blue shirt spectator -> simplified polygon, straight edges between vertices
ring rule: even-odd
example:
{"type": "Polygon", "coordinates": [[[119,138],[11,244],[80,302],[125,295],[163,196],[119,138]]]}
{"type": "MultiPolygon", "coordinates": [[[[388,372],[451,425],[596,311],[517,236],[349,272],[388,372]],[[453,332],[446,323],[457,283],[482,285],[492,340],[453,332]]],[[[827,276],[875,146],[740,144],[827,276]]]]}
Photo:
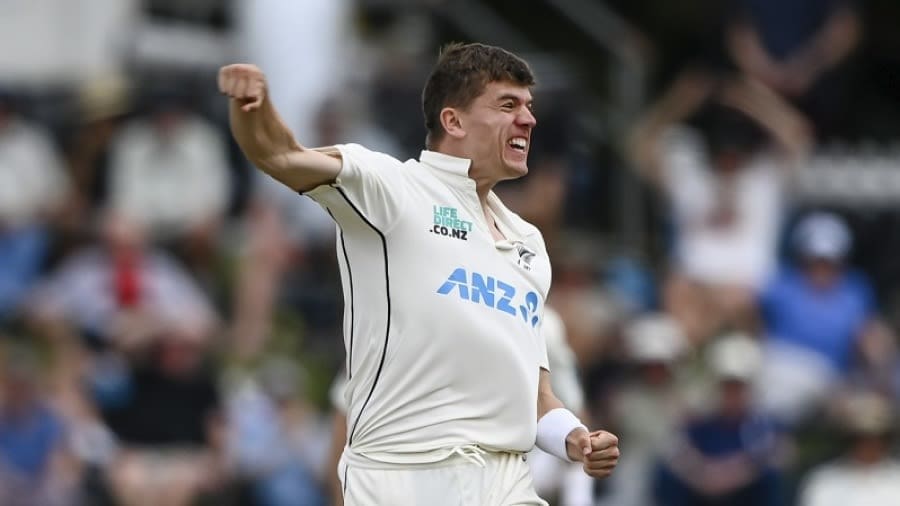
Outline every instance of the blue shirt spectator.
{"type": "Polygon", "coordinates": [[[64,427],[61,419],[43,404],[37,404],[21,413],[14,414],[4,410],[0,415],[0,465],[35,482],[39,481],[47,470],[52,456],[58,449],[64,438],[64,427]]]}
{"type": "Polygon", "coordinates": [[[855,343],[868,321],[872,318],[874,311],[874,297],[872,287],[861,273],[854,271],[842,272],[832,285],[825,287],[814,285],[804,272],[791,266],[782,270],[763,293],[760,302],[767,333],[772,339],[779,340],[819,353],[840,373],[847,373],[851,366],[855,343]]]}
{"type": "Polygon", "coordinates": [[[873,290],[865,277],[860,273],[845,267],[844,260],[850,248],[850,232],[844,223],[835,215],[824,213],[815,213],[804,218],[795,229],[793,238],[795,250],[799,259],[798,265],[784,268],[763,292],[760,299],[760,306],[765,327],[771,339],[796,346],[821,355],[839,375],[847,373],[851,367],[856,342],[876,314],[873,290]]]}
{"type": "Polygon", "coordinates": [[[760,412],[753,402],[751,386],[757,376],[762,359],[762,353],[755,339],[747,335],[735,334],[718,338],[711,346],[707,362],[717,382],[718,399],[712,412],[699,416],[685,426],[674,439],[672,445],[662,456],[662,460],[653,479],[654,498],[656,506],[776,506],[781,504],[782,478],[778,464],[781,459],[782,434],[774,420],[760,412]]]}
{"type": "Polygon", "coordinates": [[[37,225],[0,231],[0,321],[15,317],[21,304],[34,283],[36,283],[45,259],[48,248],[48,235],[45,228],[37,225]]]}
{"type": "Polygon", "coordinates": [[[840,8],[851,8],[852,3],[846,0],[737,0],[736,12],[743,16],[755,29],[762,45],[772,58],[779,61],[786,60],[810,43],[828,22],[831,15],[840,8]]]}

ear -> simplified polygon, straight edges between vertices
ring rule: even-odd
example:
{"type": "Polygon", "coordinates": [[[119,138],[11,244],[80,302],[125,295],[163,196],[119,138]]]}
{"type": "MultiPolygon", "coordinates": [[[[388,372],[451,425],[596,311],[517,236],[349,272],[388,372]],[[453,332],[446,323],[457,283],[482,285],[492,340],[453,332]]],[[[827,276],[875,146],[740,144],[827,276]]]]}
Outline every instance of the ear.
{"type": "Polygon", "coordinates": [[[450,107],[444,107],[440,113],[440,119],[442,127],[449,137],[460,138],[464,137],[467,133],[463,130],[462,123],[462,119],[460,113],[457,109],[450,107]]]}

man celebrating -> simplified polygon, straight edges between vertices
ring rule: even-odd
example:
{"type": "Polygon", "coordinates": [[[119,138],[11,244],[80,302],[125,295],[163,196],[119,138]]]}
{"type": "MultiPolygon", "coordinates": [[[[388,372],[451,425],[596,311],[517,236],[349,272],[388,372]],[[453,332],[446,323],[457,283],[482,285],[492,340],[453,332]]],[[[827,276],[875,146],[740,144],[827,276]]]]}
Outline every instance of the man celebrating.
{"type": "Polygon", "coordinates": [[[339,467],[346,505],[547,505],[536,494],[523,455],[535,445],[563,459],[582,462],[586,473],[596,477],[608,477],[618,460],[617,437],[605,431],[590,432],[557,398],[551,389],[546,350],[540,331],[544,303],[550,284],[550,265],[540,231],[507,209],[491,190],[498,182],[523,176],[535,118],[532,113],[533,74],[525,62],[503,49],[477,44],[445,47],[425,87],[422,99],[428,138],[419,160],[401,161],[354,144],[312,149],[300,146],[268,100],[264,74],[254,65],[229,65],[219,71],[219,89],[230,98],[231,130],[244,153],[257,167],[287,186],[316,200],[340,227],[337,244],[345,300],[344,337],[347,355],[347,444],[339,467]]]}

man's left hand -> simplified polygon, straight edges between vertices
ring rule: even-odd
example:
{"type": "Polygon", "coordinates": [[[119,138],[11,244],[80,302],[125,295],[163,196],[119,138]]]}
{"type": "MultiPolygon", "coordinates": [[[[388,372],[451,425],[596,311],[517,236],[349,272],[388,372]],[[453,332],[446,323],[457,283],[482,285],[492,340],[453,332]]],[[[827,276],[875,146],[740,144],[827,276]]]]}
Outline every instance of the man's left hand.
{"type": "Polygon", "coordinates": [[[616,467],[620,453],[618,445],[618,438],[611,433],[601,430],[589,433],[592,452],[584,455],[583,462],[583,468],[586,474],[595,478],[605,478],[611,475],[612,471],[616,467]]]}

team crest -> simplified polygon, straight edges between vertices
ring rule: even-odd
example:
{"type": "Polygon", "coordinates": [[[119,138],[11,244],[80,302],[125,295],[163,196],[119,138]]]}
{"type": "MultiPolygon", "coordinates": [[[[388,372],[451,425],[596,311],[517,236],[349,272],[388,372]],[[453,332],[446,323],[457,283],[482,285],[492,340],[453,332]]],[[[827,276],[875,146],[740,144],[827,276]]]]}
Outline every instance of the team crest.
{"type": "Polygon", "coordinates": [[[516,245],[516,247],[519,257],[517,264],[528,272],[532,269],[531,263],[533,259],[537,254],[526,246],[520,243],[516,245]]]}

